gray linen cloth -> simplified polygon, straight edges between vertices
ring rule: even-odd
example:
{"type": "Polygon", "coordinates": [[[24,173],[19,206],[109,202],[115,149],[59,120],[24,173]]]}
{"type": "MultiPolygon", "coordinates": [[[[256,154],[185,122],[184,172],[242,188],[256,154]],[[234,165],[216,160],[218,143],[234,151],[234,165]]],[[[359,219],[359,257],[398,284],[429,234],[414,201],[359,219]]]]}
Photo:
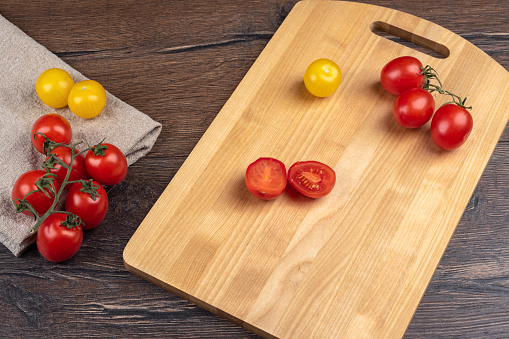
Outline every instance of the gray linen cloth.
{"type": "Polygon", "coordinates": [[[76,83],[87,78],[72,68],[44,47],[28,36],[4,17],[0,16],[0,204],[0,240],[14,255],[19,256],[35,242],[35,234],[30,234],[29,230],[34,224],[33,217],[16,213],[11,198],[12,187],[17,178],[24,172],[35,169],[42,169],[41,164],[45,157],[33,148],[30,138],[30,131],[33,124],[40,116],[49,113],[58,113],[68,120],[73,130],[73,143],[81,141],[90,145],[98,144],[102,139],[120,148],[126,156],[129,166],[150,151],[161,131],[161,124],[107,92],[107,101],[104,111],[98,116],[92,119],[84,119],[75,115],[67,108],[56,109],[45,105],[38,97],[35,90],[35,84],[38,77],[44,70],[54,67],[66,70],[76,83]]]}

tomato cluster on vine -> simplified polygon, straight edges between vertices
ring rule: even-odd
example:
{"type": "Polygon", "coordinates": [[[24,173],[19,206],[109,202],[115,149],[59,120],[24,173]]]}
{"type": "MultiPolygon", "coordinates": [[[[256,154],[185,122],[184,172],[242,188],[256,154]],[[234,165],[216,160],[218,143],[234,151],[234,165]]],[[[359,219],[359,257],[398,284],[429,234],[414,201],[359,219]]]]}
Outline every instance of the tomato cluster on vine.
{"type": "Polygon", "coordinates": [[[81,149],[82,142],[71,145],[72,137],[72,129],[69,123],[63,116],[53,113],[42,116],[33,124],[30,135],[34,148],[46,157],[40,168],[23,173],[14,183],[12,191],[12,200],[18,213],[32,215],[36,220],[31,232],[37,231],[36,241],[39,252],[49,261],[56,262],[67,260],[79,250],[83,239],[83,230],[95,229],[104,219],[108,209],[108,197],[103,185],[108,186],[115,185],[123,181],[127,174],[128,163],[125,156],[119,148],[112,144],[103,142],[81,149]],[[65,210],[58,210],[62,202],[65,210]]]}
{"type": "Polygon", "coordinates": [[[397,96],[393,105],[393,116],[400,125],[407,128],[417,128],[423,126],[431,119],[431,138],[437,146],[445,150],[452,150],[458,148],[466,142],[473,128],[473,118],[469,111],[470,107],[465,107],[465,100],[454,94],[444,89],[442,84],[435,70],[430,66],[423,67],[422,63],[417,58],[410,56],[404,56],[391,60],[382,68],[380,80],[382,87],[390,93],[397,96]],[[450,96],[453,100],[441,106],[435,111],[435,100],[432,94],[434,92],[450,96]]]}

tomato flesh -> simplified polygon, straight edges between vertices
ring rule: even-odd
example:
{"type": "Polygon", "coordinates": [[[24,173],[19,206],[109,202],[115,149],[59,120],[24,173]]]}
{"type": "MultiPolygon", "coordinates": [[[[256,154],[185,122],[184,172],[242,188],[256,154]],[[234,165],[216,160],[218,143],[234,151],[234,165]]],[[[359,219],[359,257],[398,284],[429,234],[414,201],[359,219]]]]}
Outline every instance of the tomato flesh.
{"type": "Polygon", "coordinates": [[[335,186],[336,176],[334,170],[328,166],[320,162],[314,161],[295,162],[290,168],[288,172],[288,180],[293,187],[302,194],[311,198],[320,198],[330,193],[335,186]]]}
{"type": "Polygon", "coordinates": [[[287,181],[287,177],[285,165],[279,160],[272,158],[259,158],[248,166],[245,176],[245,181],[247,189],[254,195],[259,198],[265,200],[271,200],[282,194],[286,187],[287,181]]]}

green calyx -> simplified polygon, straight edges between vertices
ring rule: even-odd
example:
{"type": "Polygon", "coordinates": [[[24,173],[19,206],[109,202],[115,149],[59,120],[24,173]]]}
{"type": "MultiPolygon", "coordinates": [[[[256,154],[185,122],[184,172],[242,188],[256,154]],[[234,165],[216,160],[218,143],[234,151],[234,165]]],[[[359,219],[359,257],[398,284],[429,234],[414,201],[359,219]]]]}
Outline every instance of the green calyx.
{"type": "Polygon", "coordinates": [[[35,185],[38,189],[40,191],[46,196],[48,197],[55,196],[57,192],[56,193],[56,188],[54,182],[55,178],[56,180],[56,175],[48,172],[42,176],[39,180],[35,182],[35,185]]]}
{"type": "Polygon", "coordinates": [[[63,226],[67,227],[68,229],[72,229],[81,225],[82,221],[81,220],[78,216],[71,213],[64,212],[67,214],[66,220],[62,221],[61,224],[63,226]]]}
{"type": "Polygon", "coordinates": [[[67,144],[59,143],[55,142],[51,140],[42,133],[40,132],[36,132],[33,137],[34,137],[35,140],[35,135],[41,135],[44,139],[43,145],[42,146],[42,150],[43,150],[45,155],[49,155],[50,152],[55,148],[61,145],[65,145],[67,144]]]}
{"type": "Polygon", "coordinates": [[[98,144],[92,147],[92,151],[94,155],[99,156],[105,156],[105,152],[108,147],[107,145],[103,144],[104,139],[103,141],[102,141],[98,144]]]}
{"type": "Polygon", "coordinates": [[[88,180],[80,180],[82,187],[79,192],[88,193],[94,202],[100,195],[97,190],[101,187],[99,185],[93,182],[93,178],[88,180]]]}

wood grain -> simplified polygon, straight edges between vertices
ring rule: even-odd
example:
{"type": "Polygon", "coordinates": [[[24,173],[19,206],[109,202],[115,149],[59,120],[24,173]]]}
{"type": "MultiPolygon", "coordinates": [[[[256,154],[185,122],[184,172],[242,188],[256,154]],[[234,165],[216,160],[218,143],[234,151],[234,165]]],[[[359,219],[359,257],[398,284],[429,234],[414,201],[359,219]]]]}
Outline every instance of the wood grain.
{"type": "MultiPolygon", "coordinates": [[[[312,1],[296,5],[244,78],[138,229],[124,251],[125,266],[131,271],[175,293],[264,336],[271,337],[402,337],[509,117],[509,73],[493,60],[463,39],[431,23],[403,13],[374,6],[343,2],[312,1]],[[475,110],[476,129],[466,145],[456,152],[441,152],[432,143],[426,129],[408,132],[397,125],[390,114],[393,98],[379,87],[379,71],[389,59],[408,54],[416,56],[439,71],[443,83],[454,93],[466,92],[475,110]],[[339,175],[338,187],[325,198],[314,201],[288,194],[270,203],[256,199],[243,188],[243,176],[247,164],[261,156],[275,157],[289,165],[296,160],[318,160],[331,165],[339,175]],[[325,99],[314,98],[302,87],[302,75],[309,62],[326,56],[341,65],[345,81],[335,94],[325,99]],[[435,59],[374,35],[369,28],[386,31],[439,52],[445,58],[435,59]]],[[[438,105],[448,99],[437,98],[438,105]]]]}
{"type": "MultiPolygon", "coordinates": [[[[0,245],[0,337],[112,337],[239,338],[256,336],[238,326],[132,275],[123,268],[122,252],[129,239],[276,30],[296,1],[257,1],[253,2],[223,1],[146,1],[142,3],[127,1],[31,1],[5,0],[0,5],[0,13],[85,75],[99,79],[114,94],[162,123],[163,131],[151,153],[132,166],[125,182],[109,191],[111,209],[104,223],[97,230],[86,233],[84,246],[73,260],[61,265],[54,265],[43,260],[34,248],[17,259],[5,248],[0,245]],[[166,49],[172,53],[160,53],[166,49]]],[[[509,193],[509,129],[506,128],[490,160],[406,333],[407,338],[465,337],[502,338],[509,332],[509,304],[508,281],[509,253],[506,240],[509,236],[507,205],[509,193]]],[[[364,1],[399,10],[437,23],[475,44],[509,70],[508,3],[494,0],[461,2],[441,1],[425,2],[414,0],[364,1]]]]}

